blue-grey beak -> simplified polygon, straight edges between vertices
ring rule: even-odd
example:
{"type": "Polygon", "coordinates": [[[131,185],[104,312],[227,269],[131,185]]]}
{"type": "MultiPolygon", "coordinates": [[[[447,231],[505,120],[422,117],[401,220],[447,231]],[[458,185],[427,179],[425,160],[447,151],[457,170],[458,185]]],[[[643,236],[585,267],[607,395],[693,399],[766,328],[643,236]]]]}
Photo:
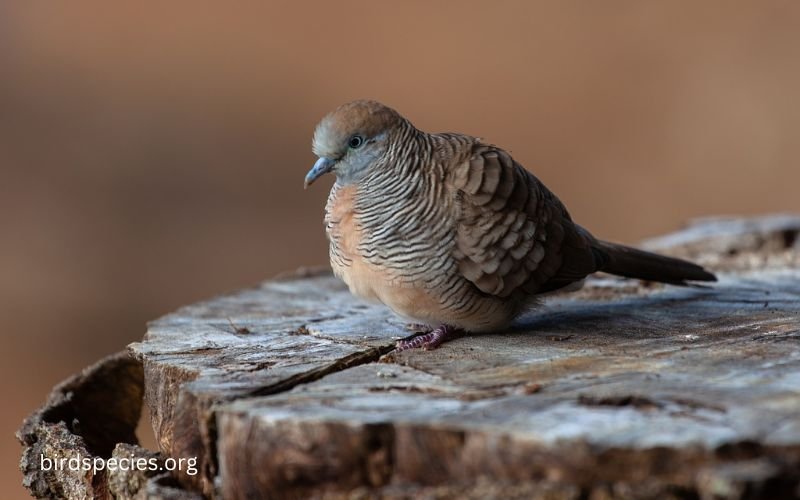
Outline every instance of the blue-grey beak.
{"type": "Polygon", "coordinates": [[[304,185],[304,189],[313,183],[317,179],[323,175],[332,171],[336,161],[321,156],[315,163],[311,170],[306,174],[304,185]]]}

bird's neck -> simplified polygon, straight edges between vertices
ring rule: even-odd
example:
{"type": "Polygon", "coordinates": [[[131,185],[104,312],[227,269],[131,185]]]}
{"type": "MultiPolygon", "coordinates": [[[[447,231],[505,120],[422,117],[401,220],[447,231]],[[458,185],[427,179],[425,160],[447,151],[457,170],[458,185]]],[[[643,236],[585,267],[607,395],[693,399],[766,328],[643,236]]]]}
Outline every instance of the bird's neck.
{"type": "Polygon", "coordinates": [[[445,165],[439,151],[441,139],[436,135],[425,133],[408,124],[397,130],[380,164],[357,183],[358,201],[356,211],[364,220],[366,224],[374,222],[377,228],[384,224],[390,224],[395,217],[391,214],[417,213],[419,223],[423,225],[426,219],[440,216],[439,210],[447,210],[448,201],[445,191],[445,165]],[[416,211],[421,200],[437,200],[436,210],[416,211]]]}
{"type": "Polygon", "coordinates": [[[375,177],[402,179],[409,182],[425,182],[431,179],[441,178],[443,174],[443,159],[440,150],[444,144],[439,135],[427,133],[417,129],[407,121],[395,131],[380,168],[375,169],[375,177]]]}
{"type": "Polygon", "coordinates": [[[403,130],[388,150],[383,164],[373,170],[370,175],[358,183],[353,205],[354,220],[362,232],[358,250],[362,258],[374,265],[387,270],[390,276],[403,280],[410,262],[418,262],[423,255],[444,255],[452,247],[455,236],[451,216],[454,202],[444,181],[446,172],[439,149],[439,137],[413,129],[403,130]]]}

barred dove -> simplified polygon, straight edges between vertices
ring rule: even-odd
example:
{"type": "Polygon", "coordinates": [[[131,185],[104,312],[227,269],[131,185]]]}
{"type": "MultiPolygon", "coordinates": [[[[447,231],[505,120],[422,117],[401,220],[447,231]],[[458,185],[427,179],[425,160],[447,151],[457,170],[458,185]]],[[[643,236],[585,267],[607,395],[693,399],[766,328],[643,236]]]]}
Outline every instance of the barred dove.
{"type": "Polygon", "coordinates": [[[474,137],[453,133],[430,134],[419,130],[394,110],[375,101],[356,101],[341,106],[321,120],[313,137],[313,151],[319,158],[304,180],[306,187],[329,171],[337,176],[326,206],[325,219],[332,268],[356,296],[384,303],[406,320],[429,327],[427,332],[397,344],[399,350],[417,347],[432,348],[461,333],[495,331],[505,328],[516,317],[537,304],[537,295],[579,285],[587,275],[600,271],[631,278],[683,285],[691,280],[714,281],[716,276],[692,263],[598,240],[574,222],[560,200],[502,149],[474,137]]]}

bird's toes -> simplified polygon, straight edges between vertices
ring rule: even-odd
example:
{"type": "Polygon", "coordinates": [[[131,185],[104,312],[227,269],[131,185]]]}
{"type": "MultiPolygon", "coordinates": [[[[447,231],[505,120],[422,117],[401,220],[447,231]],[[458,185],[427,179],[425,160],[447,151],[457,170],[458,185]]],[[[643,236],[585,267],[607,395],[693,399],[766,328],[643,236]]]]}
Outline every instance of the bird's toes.
{"type": "Polygon", "coordinates": [[[462,330],[447,325],[443,325],[435,329],[426,333],[415,336],[409,339],[404,339],[396,341],[396,352],[412,349],[419,348],[429,351],[437,348],[443,343],[458,337],[463,334],[462,330]]]}

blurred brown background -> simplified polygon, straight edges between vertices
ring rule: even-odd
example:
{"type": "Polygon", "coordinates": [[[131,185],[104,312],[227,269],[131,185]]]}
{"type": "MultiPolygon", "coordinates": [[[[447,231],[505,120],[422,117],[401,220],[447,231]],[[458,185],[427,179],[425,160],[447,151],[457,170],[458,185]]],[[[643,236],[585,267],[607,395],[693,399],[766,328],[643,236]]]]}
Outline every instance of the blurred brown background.
{"type": "Polygon", "coordinates": [[[674,229],[688,218],[709,214],[749,214],[800,209],[800,2],[550,2],[447,3],[443,2],[197,3],[96,2],[0,2],[0,256],[4,410],[0,415],[0,487],[5,495],[24,496],[16,466],[20,449],[11,436],[25,414],[41,403],[53,383],[142,336],[146,322],[179,306],[259,281],[286,269],[327,262],[321,213],[330,180],[303,192],[302,178],[312,163],[309,138],[318,119],[338,104],[359,97],[377,98],[397,108],[421,128],[432,131],[453,130],[481,136],[508,149],[564,199],[576,219],[603,237],[629,242],[674,229]]]}

